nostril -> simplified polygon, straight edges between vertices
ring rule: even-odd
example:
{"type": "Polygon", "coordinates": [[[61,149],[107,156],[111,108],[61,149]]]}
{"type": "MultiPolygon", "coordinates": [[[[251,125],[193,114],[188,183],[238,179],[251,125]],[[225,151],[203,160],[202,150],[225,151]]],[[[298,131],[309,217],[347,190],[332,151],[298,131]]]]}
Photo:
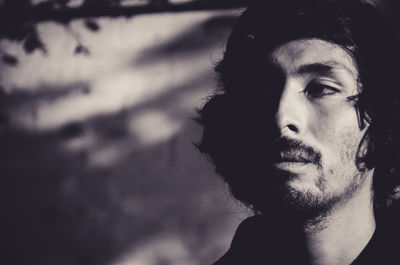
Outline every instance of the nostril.
{"type": "Polygon", "coordinates": [[[298,133],[298,128],[294,125],[290,124],[286,126],[288,127],[287,128],[292,131],[298,133]]]}

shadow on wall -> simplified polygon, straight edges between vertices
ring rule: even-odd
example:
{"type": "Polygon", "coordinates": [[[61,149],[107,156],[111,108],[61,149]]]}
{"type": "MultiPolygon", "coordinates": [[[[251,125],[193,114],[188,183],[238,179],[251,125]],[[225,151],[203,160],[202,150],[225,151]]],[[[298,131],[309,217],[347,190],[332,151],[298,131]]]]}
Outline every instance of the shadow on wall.
{"type": "MultiPolygon", "coordinates": [[[[0,98],[2,121],[0,128],[0,164],[2,208],[0,249],[1,259],[6,264],[128,264],[141,265],[176,264],[186,265],[209,264],[216,260],[229,245],[234,229],[243,216],[238,205],[232,203],[221,180],[213,172],[212,167],[197,152],[192,142],[200,138],[200,129],[193,120],[195,107],[200,105],[214,87],[209,53],[222,45],[229,29],[236,16],[229,13],[203,13],[192,18],[186,15],[175,23],[186,22],[189,26],[171,38],[158,37],[155,29],[153,47],[138,47],[142,52],[127,64],[124,58],[110,70],[109,77],[122,78],[115,72],[124,71],[137,78],[143,78],[142,87],[126,84],[131,90],[118,90],[119,86],[105,88],[98,86],[104,76],[71,79],[69,84],[32,87],[13,86],[10,79],[0,98]],[[126,93],[117,107],[107,109],[101,106],[109,101],[110,89],[115,93],[126,93]],[[80,110],[87,111],[83,106],[93,108],[87,114],[81,115],[80,110]],[[50,127],[47,122],[50,118],[54,120],[50,127]],[[66,111],[75,110],[75,116],[66,111]],[[139,95],[134,89],[143,90],[139,95]]],[[[174,21],[175,16],[169,15],[166,19],[174,21]]],[[[99,64],[94,54],[92,60],[99,64]]],[[[107,39],[117,38],[111,34],[107,39]]],[[[154,22],[158,16],[149,19],[154,22]]]]}
{"type": "Polygon", "coordinates": [[[221,32],[226,32],[226,28],[231,28],[236,20],[236,16],[228,15],[220,15],[222,16],[212,17],[205,21],[200,22],[187,28],[183,33],[165,43],[162,43],[149,47],[142,52],[139,57],[135,59],[134,64],[139,66],[157,63],[160,60],[169,60],[173,59],[178,55],[182,58],[188,57],[193,58],[197,56],[203,56],[211,51],[215,48],[216,42],[213,40],[219,40],[221,48],[225,41],[221,36],[221,32]]]}

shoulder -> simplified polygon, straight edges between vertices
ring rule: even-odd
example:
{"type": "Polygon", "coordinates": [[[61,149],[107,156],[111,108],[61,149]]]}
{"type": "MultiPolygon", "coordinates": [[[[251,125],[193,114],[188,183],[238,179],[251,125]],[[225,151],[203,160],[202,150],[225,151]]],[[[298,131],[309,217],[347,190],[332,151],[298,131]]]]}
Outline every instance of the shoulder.
{"type": "Polygon", "coordinates": [[[255,264],[260,261],[261,246],[265,246],[264,242],[265,238],[265,227],[268,227],[268,223],[263,216],[254,216],[246,219],[239,225],[236,231],[234,236],[230,247],[228,251],[216,262],[212,265],[230,265],[255,264]]]}

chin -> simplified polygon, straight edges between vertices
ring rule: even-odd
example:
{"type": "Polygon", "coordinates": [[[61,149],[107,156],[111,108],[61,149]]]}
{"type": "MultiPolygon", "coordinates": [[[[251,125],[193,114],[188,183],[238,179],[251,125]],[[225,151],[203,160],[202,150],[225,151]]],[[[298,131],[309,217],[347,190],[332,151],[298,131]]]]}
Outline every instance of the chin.
{"type": "Polygon", "coordinates": [[[316,220],[326,215],[333,207],[338,200],[338,198],[334,196],[330,196],[322,190],[313,182],[305,182],[298,178],[287,181],[279,190],[280,194],[274,193],[277,195],[271,205],[274,209],[293,220],[296,220],[302,222],[307,222],[311,220],[316,220]]]}

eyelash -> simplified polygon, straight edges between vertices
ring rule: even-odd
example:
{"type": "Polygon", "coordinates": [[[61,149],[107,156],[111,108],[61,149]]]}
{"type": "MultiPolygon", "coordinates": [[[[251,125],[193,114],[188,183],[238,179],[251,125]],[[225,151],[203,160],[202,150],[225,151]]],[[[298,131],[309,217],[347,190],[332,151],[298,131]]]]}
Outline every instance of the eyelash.
{"type": "Polygon", "coordinates": [[[305,89],[300,92],[300,93],[304,93],[307,96],[311,98],[315,98],[316,99],[335,94],[340,91],[337,88],[323,84],[315,82],[312,82],[308,84],[305,89]],[[310,89],[314,89],[312,88],[317,88],[321,90],[321,91],[317,93],[317,92],[312,93],[311,94],[310,89]]]}

